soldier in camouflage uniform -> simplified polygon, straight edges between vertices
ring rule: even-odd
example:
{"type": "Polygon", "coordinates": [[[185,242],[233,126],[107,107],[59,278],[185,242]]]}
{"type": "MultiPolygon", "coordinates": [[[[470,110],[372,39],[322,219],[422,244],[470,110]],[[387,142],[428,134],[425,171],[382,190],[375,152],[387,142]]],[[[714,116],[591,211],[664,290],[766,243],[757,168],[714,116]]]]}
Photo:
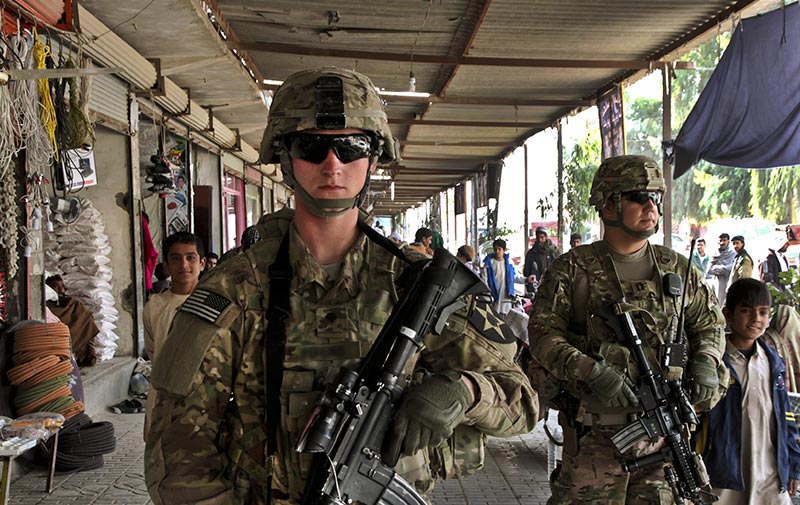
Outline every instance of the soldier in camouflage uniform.
{"type": "MultiPolygon", "coordinates": [[[[377,162],[395,160],[395,146],[379,96],[368,78],[353,71],[328,67],[294,74],[276,91],[261,149],[261,162],[280,162],[286,178],[299,195],[296,211],[284,210],[263,218],[259,225],[262,241],[211,271],[180,310],[153,371],[152,381],[160,393],[146,450],[146,481],[155,504],[292,504],[301,501],[312,458],[293,449],[321,392],[342,366],[354,367],[366,354],[399,298],[396,282],[406,266],[375,237],[368,236],[357,207],[377,162]],[[279,412],[267,412],[265,377],[270,347],[265,346],[266,309],[270,306],[269,266],[275,262],[285,238],[292,271],[290,286],[279,412]],[[267,454],[268,418],[279,415],[276,453],[267,454]]],[[[513,336],[484,301],[478,300],[452,316],[441,335],[427,335],[416,361],[405,370],[411,385],[397,410],[384,452],[384,461],[395,465],[399,473],[423,492],[431,489],[434,479],[473,471],[481,466],[486,435],[509,436],[530,431],[537,418],[536,395],[524,373],[512,362],[516,347],[513,336]]],[[[406,258],[421,259],[422,255],[406,248],[406,258]]]]}
{"type": "MultiPolygon", "coordinates": [[[[666,344],[674,340],[679,302],[662,291],[662,277],[668,273],[685,274],[688,259],[665,247],[650,244],[647,239],[658,229],[660,205],[665,186],[661,170],[653,160],[639,156],[622,156],[606,159],[595,174],[589,202],[598,210],[606,228],[604,240],[575,248],[556,259],[544,275],[535,299],[529,326],[531,352],[534,359],[529,374],[541,397],[559,407],[559,421],[565,433],[561,468],[551,478],[552,495],[547,504],[600,503],[607,504],[653,504],[674,502],[660,464],[629,474],[623,472],[620,463],[658,450],[664,443],[641,442],[622,456],[608,438],[630,422],[639,406],[634,390],[639,373],[630,351],[596,313],[598,308],[624,298],[642,340],[652,368],[671,377],[685,373],[681,368],[660,369],[666,344]]],[[[706,409],[718,400],[725,366],[720,364],[724,345],[722,313],[698,271],[693,268],[683,285],[688,289],[685,325],[689,347],[686,374],[692,385],[691,402],[706,409]]]]}

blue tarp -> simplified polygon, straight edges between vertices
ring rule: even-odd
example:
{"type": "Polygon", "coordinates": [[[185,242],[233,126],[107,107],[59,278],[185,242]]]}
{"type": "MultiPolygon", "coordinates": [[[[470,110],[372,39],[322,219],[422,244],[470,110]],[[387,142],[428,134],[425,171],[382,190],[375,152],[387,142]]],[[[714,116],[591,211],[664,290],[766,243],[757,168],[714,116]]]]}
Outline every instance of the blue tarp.
{"type": "Polygon", "coordinates": [[[679,177],[701,159],[720,165],[744,168],[766,168],[800,164],[800,52],[800,6],[796,3],[764,15],[743,20],[735,30],[728,47],[675,140],[675,178],[679,177]]]}

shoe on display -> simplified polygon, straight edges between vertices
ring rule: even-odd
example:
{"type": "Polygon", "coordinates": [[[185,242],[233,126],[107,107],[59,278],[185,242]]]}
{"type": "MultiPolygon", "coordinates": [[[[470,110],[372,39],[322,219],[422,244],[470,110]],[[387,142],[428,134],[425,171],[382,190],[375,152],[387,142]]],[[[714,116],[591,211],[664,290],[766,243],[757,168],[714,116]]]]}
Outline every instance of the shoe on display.
{"type": "Polygon", "coordinates": [[[150,160],[153,165],[148,167],[148,172],[155,174],[167,174],[172,173],[169,164],[161,157],[157,155],[151,155],[150,160]]]}
{"type": "Polygon", "coordinates": [[[170,185],[154,184],[146,189],[152,193],[157,193],[161,195],[174,194],[177,192],[174,186],[170,185]]]}

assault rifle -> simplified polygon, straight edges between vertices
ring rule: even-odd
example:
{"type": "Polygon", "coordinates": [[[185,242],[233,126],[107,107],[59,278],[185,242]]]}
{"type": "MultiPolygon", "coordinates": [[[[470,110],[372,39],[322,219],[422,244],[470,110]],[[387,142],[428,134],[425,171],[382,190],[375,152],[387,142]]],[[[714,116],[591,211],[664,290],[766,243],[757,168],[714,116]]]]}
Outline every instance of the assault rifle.
{"type": "MultiPolygon", "coordinates": [[[[712,493],[706,469],[701,457],[690,448],[688,441],[691,427],[698,425],[699,421],[678,373],[668,380],[663,374],[653,371],[644,352],[641,339],[635,327],[630,313],[625,307],[625,297],[620,301],[604,306],[597,312],[614,331],[618,338],[631,350],[640,373],[636,392],[643,411],[636,420],[625,427],[610,438],[621,454],[639,442],[646,439],[654,442],[663,437],[666,445],[658,452],[628,461],[622,465],[623,471],[632,472],[656,464],[664,464],[665,479],[670,486],[677,505],[683,505],[687,499],[698,505],[716,502],[719,498],[712,493]]],[[[664,279],[664,288],[674,301],[683,291],[679,320],[673,342],[668,345],[663,368],[675,367],[684,368],[686,360],[686,342],[683,327],[686,293],[682,288],[680,276],[668,273],[664,279]]]]}
{"type": "Polygon", "coordinates": [[[315,453],[302,504],[345,505],[356,502],[368,505],[425,505],[425,500],[390,467],[382,462],[381,455],[385,436],[396,406],[403,393],[403,384],[398,383],[407,363],[420,349],[424,337],[430,329],[441,334],[449,315],[465,305],[462,296],[487,291],[486,287],[475,274],[444,249],[435,250],[433,259],[413,264],[406,270],[407,290],[394,309],[357,371],[342,368],[337,378],[324,392],[296,448],[299,453],[315,453]]]}

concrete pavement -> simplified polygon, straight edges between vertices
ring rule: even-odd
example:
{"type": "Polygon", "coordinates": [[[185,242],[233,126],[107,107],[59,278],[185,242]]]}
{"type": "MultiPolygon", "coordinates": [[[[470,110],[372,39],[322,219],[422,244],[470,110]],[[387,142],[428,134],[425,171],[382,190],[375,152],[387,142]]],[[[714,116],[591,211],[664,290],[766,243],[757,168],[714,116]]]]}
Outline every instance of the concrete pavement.
{"type": "MultiPolygon", "coordinates": [[[[42,469],[35,469],[12,483],[9,503],[15,505],[60,505],[64,504],[95,505],[141,505],[152,504],[145,487],[143,466],[144,444],[142,440],[143,414],[114,414],[106,412],[93,416],[94,421],[110,421],[114,424],[118,447],[114,453],[105,456],[105,465],[100,469],[70,474],[56,475],[53,493],[49,495],[45,492],[46,472],[42,469]]],[[[529,434],[508,439],[490,439],[487,449],[485,468],[477,474],[464,479],[440,483],[430,498],[435,505],[459,504],[474,505],[491,504],[514,505],[534,505],[545,504],[549,494],[547,475],[547,439],[541,424],[529,434]]]]}

